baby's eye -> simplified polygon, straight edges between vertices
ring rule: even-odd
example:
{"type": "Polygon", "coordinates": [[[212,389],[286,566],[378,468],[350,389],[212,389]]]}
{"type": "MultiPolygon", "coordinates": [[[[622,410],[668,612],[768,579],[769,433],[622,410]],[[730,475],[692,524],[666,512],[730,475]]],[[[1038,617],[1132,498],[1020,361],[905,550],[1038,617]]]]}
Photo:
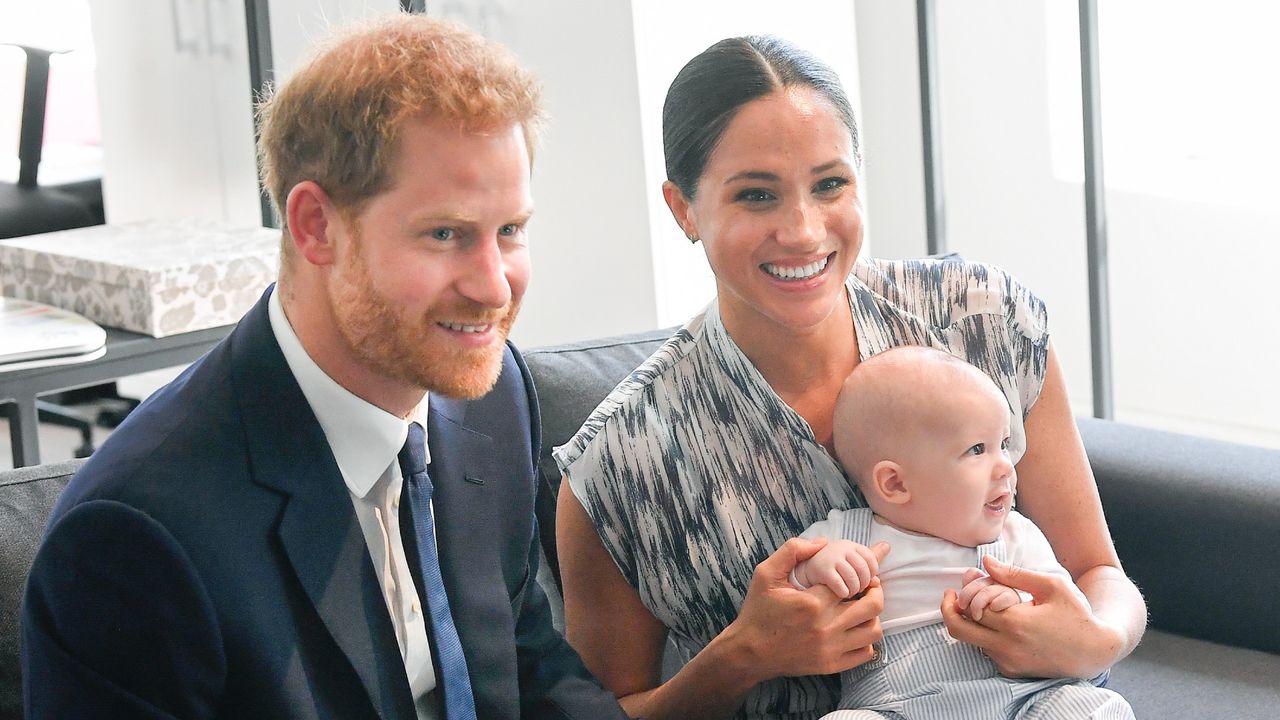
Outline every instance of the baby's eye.
{"type": "Polygon", "coordinates": [[[1010,442],[1010,438],[1004,438],[1001,443],[1001,450],[1006,452],[1009,448],[1010,442]]]}
{"type": "Polygon", "coordinates": [[[985,453],[985,443],[977,443],[969,448],[966,452],[972,455],[981,455],[985,453]]]}

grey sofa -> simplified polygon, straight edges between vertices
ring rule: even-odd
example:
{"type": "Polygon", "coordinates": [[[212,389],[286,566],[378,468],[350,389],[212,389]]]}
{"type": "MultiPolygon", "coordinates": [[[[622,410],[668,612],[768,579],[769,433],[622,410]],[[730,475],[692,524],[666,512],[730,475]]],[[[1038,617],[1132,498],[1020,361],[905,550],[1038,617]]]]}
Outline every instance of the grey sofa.
{"type": "MultiPolygon", "coordinates": [[[[1087,419],[1079,421],[1118,550],[1127,569],[1147,595],[1152,625],[1137,651],[1114,669],[1110,685],[1130,698],[1139,718],[1280,718],[1280,504],[1280,451],[1260,449],[1087,419]]],[[[566,441],[600,400],[663,341],[667,332],[656,332],[525,351],[541,402],[543,429],[539,510],[544,549],[549,560],[541,580],[558,606],[554,536],[554,501],[560,478],[550,457],[551,448],[566,441]]],[[[0,472],[0,720],[22,717],[18,657],[18,609],[22,587],[51,506],[81,460],[0,472]]]]}
{"type": "MultiPolygon", "coordinates": [[[[1139,718],[1280,718],[1280,452],[1085,418],[1078,423],[1097,481],[1117,549],[1126,569],[1147,597],[1151,625],[1135,653],[1114,668],[1109,685],[1128,697],[1139,718]]],[[[560,476],[550,455],[551,448],[566,441],[609,391],[663,342],[669,330],[529,350],[524,353],[538,391],[542,411],[543,445],[540,466],[544,530],[553,523],[554,497],[559,488],[560,476]]],[[[555,566],[554,536],[544,532],[544,550],[555,566]]]]}

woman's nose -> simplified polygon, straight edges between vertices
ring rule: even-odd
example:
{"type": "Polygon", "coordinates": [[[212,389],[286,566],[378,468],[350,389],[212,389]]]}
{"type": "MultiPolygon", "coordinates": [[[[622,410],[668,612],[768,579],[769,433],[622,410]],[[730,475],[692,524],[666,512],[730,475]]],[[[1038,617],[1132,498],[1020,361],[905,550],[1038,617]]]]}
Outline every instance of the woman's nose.
{"type": "Polygon", "coordinates": [[[799,248],[804,248],[816,246],[822,241],[824,234],[823,220],[820,209],[805,201],[799,201],[785,220],[785,227],[781,228],[778,234],[780,244],[788,247],[799,248]]]}

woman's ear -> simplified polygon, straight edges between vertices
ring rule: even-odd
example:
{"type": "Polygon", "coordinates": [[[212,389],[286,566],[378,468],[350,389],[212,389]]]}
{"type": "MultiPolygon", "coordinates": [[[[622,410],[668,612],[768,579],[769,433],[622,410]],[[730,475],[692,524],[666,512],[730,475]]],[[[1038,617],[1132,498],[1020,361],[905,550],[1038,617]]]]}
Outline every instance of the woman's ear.
{"type": "Polygon", "coordinates": [[[321,187],[313,181],[303,181],[292,188],[286,200],[286,220],[289,233],[296,255],[312,265],[328,265],[334,262],[335,257],[333,232],[342,221],[336,208],[321,187]]]}
{"type": "Polygon", "coordinates": [[[875,465],[871,473],[871,486],[884,502],[901,505],[910,501],[910,493],[902,467],[893,461],[883,460],[875,465]]]}
{"type": "Polygon", "coordinates": [[[689,201],[677,185],[669,180],[664,182],[662,186],[663,196],[674,218],[688,239],[692,242],[697,242],[699,236],[689,201]]]}

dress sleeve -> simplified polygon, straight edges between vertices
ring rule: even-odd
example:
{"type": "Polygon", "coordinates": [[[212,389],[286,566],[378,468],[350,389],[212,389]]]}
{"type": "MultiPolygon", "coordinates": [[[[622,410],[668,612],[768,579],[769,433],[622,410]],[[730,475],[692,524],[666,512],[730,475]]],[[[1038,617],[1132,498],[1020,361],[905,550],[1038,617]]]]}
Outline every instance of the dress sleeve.
{"type": "Polygon", "coordinates": [[[632,550],[640,540],[633,530],[633,519],[628,510],[633,503],[643,501],[635,496],[644,485],[637,480],[635,464],[644,462],[644,454],[618,451],[620,440],[613,423],[603,422],[597,427],[585,426],[568,444],[555,448],[553,455],[566,479],[568,488],[580,502],[596,529],[603,545],[630,585],[638,589],[640,580],[636,560],[632,550]],[[589,439],[583,440],[581,436],[591,434],[589,439]]]}
{"type": "Polygon", "coordinates": [[[1018,389],[1024,420],[1039,395],[1045,378],[1049,337],[1047,311],[1044,302],[1013,276],[1002,270],[992,267],[990,271],[1005,289],[1003,307],[1005,320],[1009,329],[1015,383],[1018,389]]]}

